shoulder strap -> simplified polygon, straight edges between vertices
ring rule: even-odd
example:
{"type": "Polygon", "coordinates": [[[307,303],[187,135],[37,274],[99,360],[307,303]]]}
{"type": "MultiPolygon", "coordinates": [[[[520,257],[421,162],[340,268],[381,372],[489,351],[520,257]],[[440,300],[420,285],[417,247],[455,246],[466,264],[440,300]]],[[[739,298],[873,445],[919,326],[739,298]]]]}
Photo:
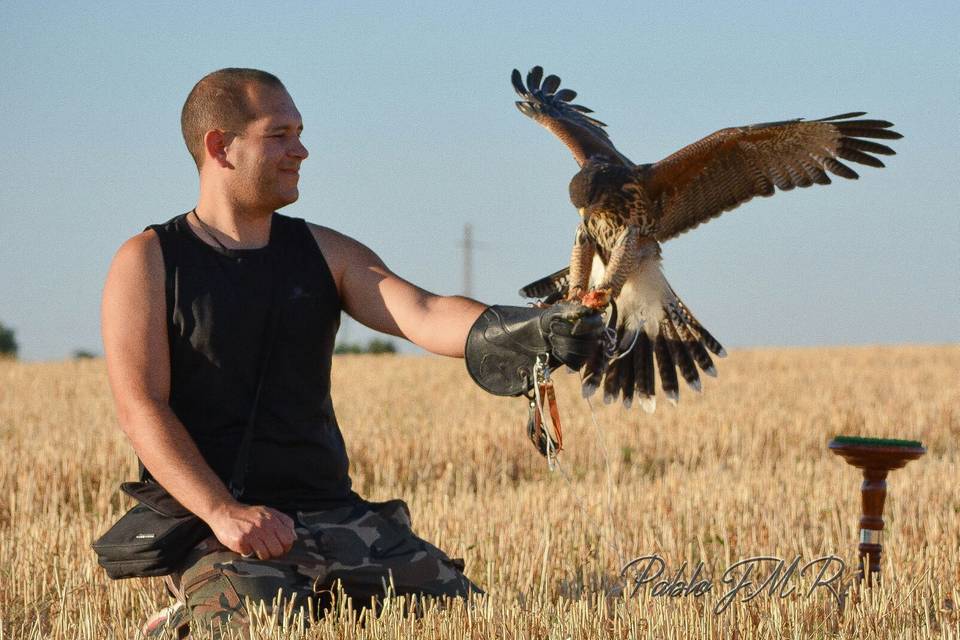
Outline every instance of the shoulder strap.
{"type": "Polygon", "coordinates": [[[239,498],[243,495],[245,488],[244,484],[249,462],[249,456],[255,428],[256,418],[261,397],[269,361],[277,331],[279,311],[279,292],[282,288],[278,274],[279,269],[275,253],[275,248],[271,247],[269,254],[269,260],[271,267],[272,295],[262,343],[263,347],[257,385],[251,410],[235,462],[230,482],[228,487],[234,498],[239,498]]]}

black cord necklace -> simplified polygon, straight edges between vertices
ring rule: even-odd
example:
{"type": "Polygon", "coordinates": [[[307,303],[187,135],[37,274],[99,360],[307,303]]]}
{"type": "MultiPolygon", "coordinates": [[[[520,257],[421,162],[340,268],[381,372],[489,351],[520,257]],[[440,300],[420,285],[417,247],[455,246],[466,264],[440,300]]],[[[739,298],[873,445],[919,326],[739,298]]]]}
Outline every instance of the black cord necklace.
{"type": "Polygon", "coordinates": [[[208,226],[199,216],[195,207],[192,211],[196,219],[206,234],[215,241],[217,245],[226,252],[230,251],[217,237],[211,230],[208,226]]]}

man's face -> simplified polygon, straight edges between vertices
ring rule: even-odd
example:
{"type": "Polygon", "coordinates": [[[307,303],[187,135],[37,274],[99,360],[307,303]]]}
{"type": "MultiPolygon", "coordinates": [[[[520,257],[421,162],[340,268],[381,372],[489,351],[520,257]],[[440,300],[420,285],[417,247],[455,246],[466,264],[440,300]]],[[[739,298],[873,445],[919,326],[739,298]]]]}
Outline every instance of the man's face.
{"type": "Polygon", "coordinates": [[[227,160],[233,167],[230,179],[230,190],[236,202],[244,208],[274,210],[296,201],[298,197],[299,166],[309,153],[299,139],[303,128],[301,116],[289,94],[282,89],[252,84],[248,89],[248,99],[256,116],[243,131],[233,135],[226,148],[227,160]]]}

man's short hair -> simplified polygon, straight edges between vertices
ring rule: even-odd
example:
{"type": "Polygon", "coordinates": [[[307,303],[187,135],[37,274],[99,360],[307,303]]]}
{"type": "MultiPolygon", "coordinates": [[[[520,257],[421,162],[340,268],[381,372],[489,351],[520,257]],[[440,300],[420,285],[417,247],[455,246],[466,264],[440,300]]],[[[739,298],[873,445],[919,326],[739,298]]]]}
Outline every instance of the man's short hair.
{"type": "Polygon", "coordinates": [[[275,75],[260,70],[247,68],[224,68],[206,75],[193,87],[184,104],[181,115],[181,126],[185,144],[200,169],[204,155],[204,136],[206,132],[215,129],[238,132],[242,132],[248,123],[257,117],[248,98],[247,89],[252,83],[282,89],[286,88],[275,75]]]}

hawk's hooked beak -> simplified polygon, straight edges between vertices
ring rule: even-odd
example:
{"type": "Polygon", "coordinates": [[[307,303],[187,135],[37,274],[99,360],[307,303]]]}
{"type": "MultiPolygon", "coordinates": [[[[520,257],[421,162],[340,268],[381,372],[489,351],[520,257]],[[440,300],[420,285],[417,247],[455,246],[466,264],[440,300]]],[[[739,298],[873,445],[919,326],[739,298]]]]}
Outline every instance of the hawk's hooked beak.
{"type": "Polygon", "coordinates": [[[582,207],[578,209],[580,216],[584,222],[587,222],[589,218],[589,214],[587,212],[586,208],[582,207]]]}

